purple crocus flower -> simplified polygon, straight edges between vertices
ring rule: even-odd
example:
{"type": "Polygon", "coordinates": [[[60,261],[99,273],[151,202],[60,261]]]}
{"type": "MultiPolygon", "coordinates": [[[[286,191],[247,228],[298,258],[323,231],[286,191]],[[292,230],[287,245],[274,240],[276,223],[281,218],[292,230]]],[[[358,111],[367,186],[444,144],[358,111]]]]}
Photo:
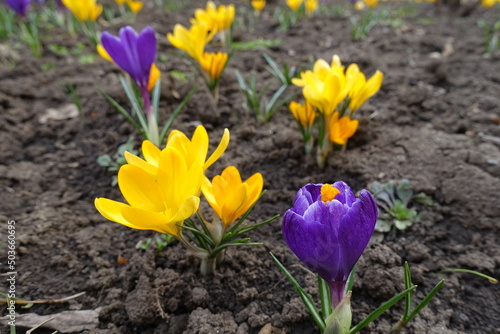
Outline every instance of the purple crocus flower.
{"type": "Polygon", "coordinates": [[[145,112],[148,113],[150,108],[150,102],[148,90],[148,84],[151,68],[155,60],[157,47],[155,33],[152,27],[145,27],[138,35],[131,26],[127,26],[120,29],[118,37],[104,31],[101,36],[101,42],[103,47],[115,63],[128,73],[137,85],[143,97],[145,112]]]}
{"type": "Polygon", "coordinates": [[[345,183],[341,181],[332,184],[308,184],[299,190],[295,198],[294,206],[284,213],[282,230],[285,241],[298,258],[310,269],[315,272],[329,284],[334,309],[340,302],[345,295],[345,287],[349,274],[366,247],[374,230],[378,214],[377,205],[371,194],[366,190],[361,190],[359,198],[356,198],[350,187],[345,183]]]}
{"type": "Polygon", "coordinates": [[[13,9],[16,13],[22,17],[25,17],[31,2],[30,0],[5,0],[6,4],[13,9]]]}

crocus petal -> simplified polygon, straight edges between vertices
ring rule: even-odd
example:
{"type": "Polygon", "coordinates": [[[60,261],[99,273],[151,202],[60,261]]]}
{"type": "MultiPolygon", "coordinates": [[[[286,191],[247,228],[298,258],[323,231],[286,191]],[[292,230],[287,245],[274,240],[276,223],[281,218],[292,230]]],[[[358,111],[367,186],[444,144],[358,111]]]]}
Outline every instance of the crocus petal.
{"type": "Polygon", "coordinates": [[[126,51],[124,46],[118,37],[114,36],[106,31],[101,33],[101,43],[104,48],[107,52],[110,58],[127,73],[132,73],[133,71],[132,65],[126,55],[126,51]]]}
{"type": "Polygon", "coordinates": [[[145,159],[148,163],[153,165],[157,167],[159,164],[161,150],[158,147],[148,140],[144,140],[142,144],[142,153],[145,159]]]}
{"type": "Polygon", "coordinates": [[[333,184],[333,188],[334,187],[340,191],[340,193],[336,195],[335,200],[336,200],[350,207],[351,207],[354,202],[356,201],[356,197],[353,191],[352,190],[345,182],[341,181],[338,181],[333,184]]]}
{"type": "Polygon", "coordinates": [[[180,233],[180,228],[176,224],[181,223],[171,221],[171,216],[162,213],[158,213],[152,212],[138,208],[132,207],[125,207],[122,211],[124,217],[129,223],[131,228],[142,230],[153,230],[158,232],[172,235],[178,237],[180,233]]]}
{"type": "Polygon", "coordinates": [[[124,156],[128,164],[136,166],[140,168],[149,174],[152,178],[156,178],[157,174],[158,166],[153,164],[149,163],[135,155],[132,154],[126,151],[125,153],[124,151],[124,156]]]}
{"type": "Polygon", "coordinates": [[[96,46],[96,50],[99,55],[106,60],[111,62],[115,62],[113,60],[106,50],[102,45],[103,44],[99,44],[96,46]]]}
{"type": "Polygon", "coordinates": [[[151,91],[155,86],[157,82],[161,76],[161,73],[158,68],[155,64],[152,64],[148,81],[148,91],[151,91]]]}
{"type": "Polygon", "coordinates": [[[223,136],[219,144],[215,150],[212,154],[206,161],[203,167],[205,170],[209,168],[214,162],[218,160],[225,151],[226,150],[230,140],[230,134],[228,129],[226,128],[224,131],[223,136]]]}
{"type": "MultiPolygon", "coordinates": [[[[121,43],[123,46],[123,50],[124,52],[118,59],[112,56],[117,64],[121,67],[125,69],[120,63],[124,63],[131,70],[127,71],[134,81],[140,85],[143,83],[141,79],[142,69],[142,65],[139,60],[140,59],[138,45],[138,36],[134,29],[129,26],[127,26],[120,29],[119,34],[121,43]]],[[[151,63],[147,69],[149,73],[151,63]]]]}
{"type": "Polygon", "coordinates": [[[302,217],[289,210],[285,214],[283,218],[283,235],[287,244],[300,260],[310,269],[317,273],[326,280],[331,280],[332,277],[337,277],[339,270],[339,263],[334,261],[339,258],[339,245],[336,233],[329,226],[316,221],[307,221],[302,217]]]}
{"type": "Polygon", "coordinates": [[[339,230],[339,239],[340,247],[343,251],[343,259],[344,273],[348,274],[363,252],[367,245],[373,233],[377,218],[378,212],[377,206],[375,201],[371,195],[367,190],[362,190],[359,197],[342,219],[339,230]]]}
{"type": "Polygon", "coordinates": [[[124,197],[131,206],[141,208],[148,211],[161,212],[165,210],[164,199],[159,185],[153,177],[141,168],[133,165],[125,165],[120,168],[118,175],[118,183],[121,191],[124,197]]]}
{"type": "Polygon", "coordinates": [[[111,221],[125,225],[129,224],[123,216],[121,210],[129,205],[123,203],[111,200],[104,198],[96,198],[94,203],[96,208],[102,216],[111,221]]]}
{"type": "Polygon", "coordinates": [[[145,27],[140,33],[137,39],[137,50],[141,50],[138,53],[138,60],[140,68],[141,73],[148,73],[147,77],[149,78],[149,74],[151,67],[155,60],[156,56],[156,39],[154,30],[150,27],[145,27]]]}
{"type": "Polygon", "coordinates": [[[188,218],[195,214],[199,207],[200,199],[199,197],[195,196],[190,196],[183,202],[178,211],[174,215],[171,219],[171,221],[175,222],[179,222],[176,224],[178,224],[188,218]]]}

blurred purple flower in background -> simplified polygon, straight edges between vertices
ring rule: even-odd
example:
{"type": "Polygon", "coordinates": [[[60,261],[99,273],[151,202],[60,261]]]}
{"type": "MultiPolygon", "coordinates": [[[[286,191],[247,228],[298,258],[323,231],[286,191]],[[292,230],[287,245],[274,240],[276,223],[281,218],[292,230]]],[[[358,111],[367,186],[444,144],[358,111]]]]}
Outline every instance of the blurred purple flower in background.
{"type": "Polygon", "coordinates": [[[148,89],[151,71],[155,60],[157,44],[154,30],[150,27],[145,28],[138,34],[131,26],[127,26],[120,29],[119,36],[115,36],[105,31],[101,34],[101,40],[102,46],[108,54],[111,59],[126,72],[129,74],[138,87],[143,97],[145,104],[144,109],[147,114],[150,108],[149,101],[148,89]]]}
{"type": "Polygon", "coordinates": [[[6,4],[11,8],[19,15],[22,17],[25,17],[31,2],[30,0],[5,0],[6,4]]]}

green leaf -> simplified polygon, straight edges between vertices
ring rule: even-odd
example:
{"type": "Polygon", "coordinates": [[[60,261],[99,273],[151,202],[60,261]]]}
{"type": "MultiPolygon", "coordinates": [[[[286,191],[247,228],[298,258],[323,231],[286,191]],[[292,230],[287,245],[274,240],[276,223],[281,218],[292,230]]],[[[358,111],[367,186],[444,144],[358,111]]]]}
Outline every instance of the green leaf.
{"type": "Polygon", "coordinates": [[[407,323],[409,323],[430,301],[441,288],[443,285],[445,280],[443,278],[431,291],[417,306],[409,316],[405,319],[403,320],[407,323]]]}
{"type": "Polygon", "coordinates": [[[145,135],[143,129],[123,107],[115,100],[110,96],[104,92],[100,90],[98,90],[100,94],[114,106],[117,111],[119,111],[135,129],[141,133],[141,135],[145,135]]]}
{"type": "Polygon", "coordinates": [[[416,289],[416,285],[407,289],[393,297],[387,301],[382,305],[374,311],[368,315],[365,319],[352,328],[349,333],[354,334],[361,330],[395,304],[409,293],[416,289]]]}
{"type": "Polygon", "coordinates": [[[441,273],[457,272],[462,273],[469,273],[474,274],[481,277],[488,279],[489,282],[493,284],[498,284],[498,280],[495,278],[482,273],[477,271],[466,269],[462,269],[459,268],[455,269],[446,269],[438,272],[441,273]]]}
{"type": "MultiPolygon", "coordinates": [[[[405,289],[409,289],[412,285],[411,274],[408,262],[406,261],[405,260],[404,267],[404,277],[405,289]]],[[[406,319],[410,311],[411,307],[413,292],[411,292],[406,295],[405,300],[405,308],[403,316],[403,319],[406,319]]]]}
{"type": "Polygon", "coordinates": [[[318,275],[317,274],[318,286],[318,290],[320,298],[321,306],[321,311],[323,318],[324,319],[328,318],[332,312],[332,307],[330,289],[328,285],[325,280],[318,275]]]}
{"type": "Polygon", "coordinates": [[[404,205],[407,206],[411,200],[413,196],[413,193],[409,180],[405,179],[403,179],[398,182],[398,185],[396,189],[396,193],[398,197],[401,201],[403,201],[404,205]]]}
{"type": "Polygon", "coordinates": [[[271,252],[270,254],[271,256],[280,269],[284,274],[293,286],[295,290],[299,295],[301,299],[311,315],[322,332],[323,332],[326,326],[325,323],[317,309],[312,299],[309,294],[302,289],[302,288],[294,278],[281,263],[271,252]]]}
{"type": "Polygon", "coordinates": [[[413,224],[414,223],[410,220],[401,220],[395,219],[394,222],[395,227],[400,230],[404,230],[413,224]]]}
{"type": "Polygon", "coordinates": [[[426,194],[422,192],[420,193],[419,193],[413,197],[413,201],[418,202],[416,203],[422,204],[428,206],[432,206],[434,203],[431,197],[426,194]]]}
{"type": "Polygon", "coordinates": [[[380,219],[377,219],[376,223],[375,230],[379,232],[388,232],[391,230],[391,226],[392,226],[388,221],[380,219]]]}

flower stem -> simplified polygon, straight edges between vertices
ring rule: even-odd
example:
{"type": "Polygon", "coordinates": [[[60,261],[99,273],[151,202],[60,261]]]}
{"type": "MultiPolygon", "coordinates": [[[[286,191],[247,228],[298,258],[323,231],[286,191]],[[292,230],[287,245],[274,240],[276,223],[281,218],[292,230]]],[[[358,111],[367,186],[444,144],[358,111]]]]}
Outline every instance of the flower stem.
{"type": "Polygon", "coordinates": [[[200,270],[200,271],[203,276],[207,276],[213,274],[214,270],[215,272],[217,261],[217,257],[213,257],[209,258],[205,258],[201,259],[200,270]]]}
{"type": "Polygon", "coordinates": [[[345,288],[346,282],[331,282],[330,284],[329,282],[331,298],[332,305],[332,309],[335,309],[340,302],[341,302],[345,295],[345,288]]]}

